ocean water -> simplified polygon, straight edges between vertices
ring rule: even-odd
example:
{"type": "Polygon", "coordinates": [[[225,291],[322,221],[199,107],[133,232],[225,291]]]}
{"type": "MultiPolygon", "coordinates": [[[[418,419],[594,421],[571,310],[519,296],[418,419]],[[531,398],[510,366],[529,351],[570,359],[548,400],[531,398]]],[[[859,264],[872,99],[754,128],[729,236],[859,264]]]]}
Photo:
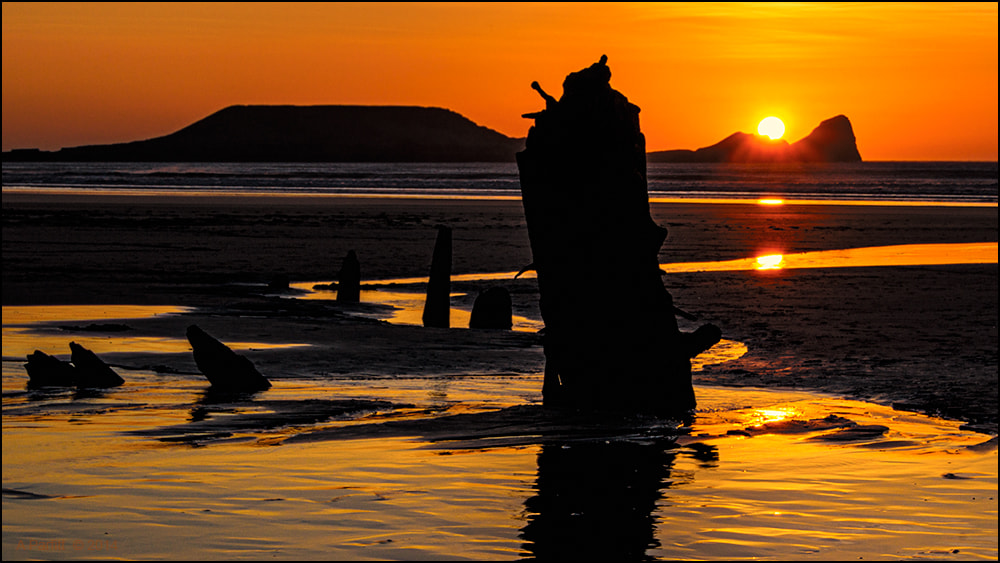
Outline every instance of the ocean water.
{"type": "MultiPolygon", "coordinates": [[[[220,192],[403,196],[413,195],[485,198],[520,198],[519,171],[514,163],[313,163],[4,163],[2,167],[2,189],[31,189],[195,192],[220,192]]],[[[647,172],[650,198],[709,199],[752,199],[775,197],[792,199],[908,202],[998,203],[998,166],[996,162],[867,162],[863,163],[758,165],[732,164],[648,164],[647,172]]]]}

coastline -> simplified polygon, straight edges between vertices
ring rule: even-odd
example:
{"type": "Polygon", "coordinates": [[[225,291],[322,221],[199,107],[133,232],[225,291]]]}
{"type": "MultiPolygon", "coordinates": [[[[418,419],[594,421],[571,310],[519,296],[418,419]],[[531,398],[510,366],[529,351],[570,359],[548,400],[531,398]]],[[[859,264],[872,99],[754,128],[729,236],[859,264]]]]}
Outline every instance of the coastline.
{"type": "MultiPolygon", "coordinates": [[[[566,516],[581,509],[592,534],[581,559],[600,551],[612,559],[626,549],[663,559],[996,559],[997,264],[672,272],[663,278],[679,307],[723,328],[723,337],[747,348],[743,355],[693,371],[699,408],[690,425],[658,420],[581,424],[540,406],[544,354],[536,332],[429,328],[385,323],[389,308],[377,301],[340,305],[329,290],[307,295],[298,287],[332,281],[348,248],[357,250],[364,280],[382,280],[385,291],[422,292],[438,223],[451,224],[455,234],[452,307],[470,308],[477,291],[499,283],[511,291],[516,315],[538,319],[536,280],[459,277],[463,274],[518,271],[530,258],[519,201],[344,198],[12,197],[3,199],[4,379],[4,558],[255,559],[512,559],[569,552],[582,544],[566,534],[566,516]],[[66,359],[70,340],[82,343],[120,371],[127,384],[110,390],[25,389],[24,353],[36,348],[66,359]],[[274,386],[251,396],[217,396],[199,372],[183,334],[194,323],[250,359],[274,386]],[[275,273],[290,276],[289,291],[267,290],[275,273]]],[[[968,243],[997,237],[995,208],[653,204],[653,217],[671,231],[660,257],[664,263],[733,259],[780,246],[785,252],[815,252],[852,246],[968,243]]],[[[594,306],[614,305],[594,286],[594,306]]]]}

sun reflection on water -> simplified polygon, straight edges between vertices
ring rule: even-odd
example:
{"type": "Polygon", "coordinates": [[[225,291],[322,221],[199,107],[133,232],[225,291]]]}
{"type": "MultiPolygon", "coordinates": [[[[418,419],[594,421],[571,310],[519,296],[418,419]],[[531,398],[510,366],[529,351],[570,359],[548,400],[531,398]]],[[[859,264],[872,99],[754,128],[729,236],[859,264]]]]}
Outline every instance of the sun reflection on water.
{"type": "Polygon", "coordinates": [[[757,265],[757,270],[781,269],[784,257],[780,254],[775,254],[771,255],[765,255],[756,257],[757,265]]]}
{"type": "Polygon", "coordinates": [[[761,408],[753,410],[748,417],[748,421],[751,426],[758,426],[769,423],[782,421],[791,418],[797,414],[795,410],[789,409],[776,409],[761,408]]]}

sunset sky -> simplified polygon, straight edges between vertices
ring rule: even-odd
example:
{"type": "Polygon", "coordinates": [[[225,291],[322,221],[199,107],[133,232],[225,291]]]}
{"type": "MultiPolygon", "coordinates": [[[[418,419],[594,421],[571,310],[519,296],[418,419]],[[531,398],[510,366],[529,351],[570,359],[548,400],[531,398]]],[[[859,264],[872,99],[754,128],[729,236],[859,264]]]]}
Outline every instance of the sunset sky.
{"type": "Polygon", "coordinates": [[[713,4],[431,3],[375,4],[217,3],[183,4],[78,3],[2,3],[3,48],[2,149],[61,147],[131,141],[168,134],[227,106],[237,104],[339,104],[436,106],[447,108],[509,136],[524,137],[531,122],[519,116],[545,106],[529,85],[534,79],[558,98],[564,76],[608,55],[613,86],[642,108],[641,123],[649,151],[708,146],[737,131],[756,132],[758,121],[773,114],[785,121],[787,141],[799,140],[825,119],[842,113],[851,119],[864,160],[998,160],[998,4],[885,4],[713,4]]]}

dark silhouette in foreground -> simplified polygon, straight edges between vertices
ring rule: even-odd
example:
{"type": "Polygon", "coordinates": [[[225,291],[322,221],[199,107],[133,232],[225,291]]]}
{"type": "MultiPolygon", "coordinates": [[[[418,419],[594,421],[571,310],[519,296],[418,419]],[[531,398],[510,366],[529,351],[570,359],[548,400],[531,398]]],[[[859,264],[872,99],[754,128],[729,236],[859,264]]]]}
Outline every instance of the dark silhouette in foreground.
{"type": "Polygon", "coordinates": [[[198,368],[208,379],[214,391],[235,392],[248,392],[265,390],[271,387],[270,382],[261,374],[247,358],[234,352],[227,346],[214,338],[195,325],[190,325],[186,332],[187,338],[192,346],[194,359],[198,368]]]}
{"type": "Polygon", "coordinates": [[[283,292],[289,290],[290,286],[290,278],[285,274],[276,274],[270,280],[267,287],[268,291],[277,292],[283,292]]]}
{"type": "Polygon", "coordinates": [[[78,374],[78,387],[93,388],[102,388],[118,386],[124,384],[124,379],[117,374],[113,369],[104,362],[92,351],[72,341],[69,345],[71,350],[71,362],[76,366],[78,374]]]}
{"type": "Polygon", "coordinates": [[[76,368],[69,362],[63,361],[37,350],[27,356],[27,362],[24,366],[29,376],[29,380],[27,385],[29,389],[51,386],[76,386],[78,380],[76,368]]]}
{"type": "Polygon", "coordinates": [[[719,341],[722,332],[708,324],[694,337],[684,336],[678,328],[672,298],[662,283],[657,254],[667,234],[650,216],[646,176],[645,142],[638,120],[639,108],[609,86],[611,72],[603,56],[600,62],[565,78],[562,97],[556,102],[544,95],[546,110],[526,115],[536,120],[527,137],[525,150],[517,154],[523,205],[540,294],[540,309],[545,325],[544,343],[546,359],[543,395],[546,405],[595,410],[677,415],[696,407],[689,359],[719,341]]]}
{"type": "Polygon", "coordinates": [[[665,163],[775,163],[789,162],[812,163],[841,162],[862,162],[852,126],[847,116],[839,115],[824,121],[806,137],[792,144],[780,139],[772,140],[764,136],[738,132],[713,145],[695,150],[674,150],[649,152],[648,162],[665,163]]]}
{"type": "Polygon", "coordinates": [[[513,325],[512,302],[509,291],[504,288],[496,286],[479,293],[474,302],[473,309],[471,314],[469,327],[475,329],[511,329],[513,325]]]}
{"type": "Polygon", "coordinates": [[[71,362],[61,361],[38,350],[27,356],[25,368],[29,375],[28,388],[32,389],[50,386],[73,386],[83,389],[116,387],[125,383],[124,379],[94,353],[75,342],[69,344],[71,351],[71,362]]]}
{"type": "Polygon", "coordinates": [[[438,232],[433,253],[431,268],[422,320],[425,327],[450,328],[450,282],[452,255],[452,231],[450,227],[444,226],[437,226],[438,232]]]}
{"type": "Polygon", "coordinates": [[[354,250],[350,250],[343,260],[341,268],[338,273],[337,294],[337,301],[344,303],[358,303],[360,300],[360,289],[361,281],[360,264],[358,259],[354,250]]]}

